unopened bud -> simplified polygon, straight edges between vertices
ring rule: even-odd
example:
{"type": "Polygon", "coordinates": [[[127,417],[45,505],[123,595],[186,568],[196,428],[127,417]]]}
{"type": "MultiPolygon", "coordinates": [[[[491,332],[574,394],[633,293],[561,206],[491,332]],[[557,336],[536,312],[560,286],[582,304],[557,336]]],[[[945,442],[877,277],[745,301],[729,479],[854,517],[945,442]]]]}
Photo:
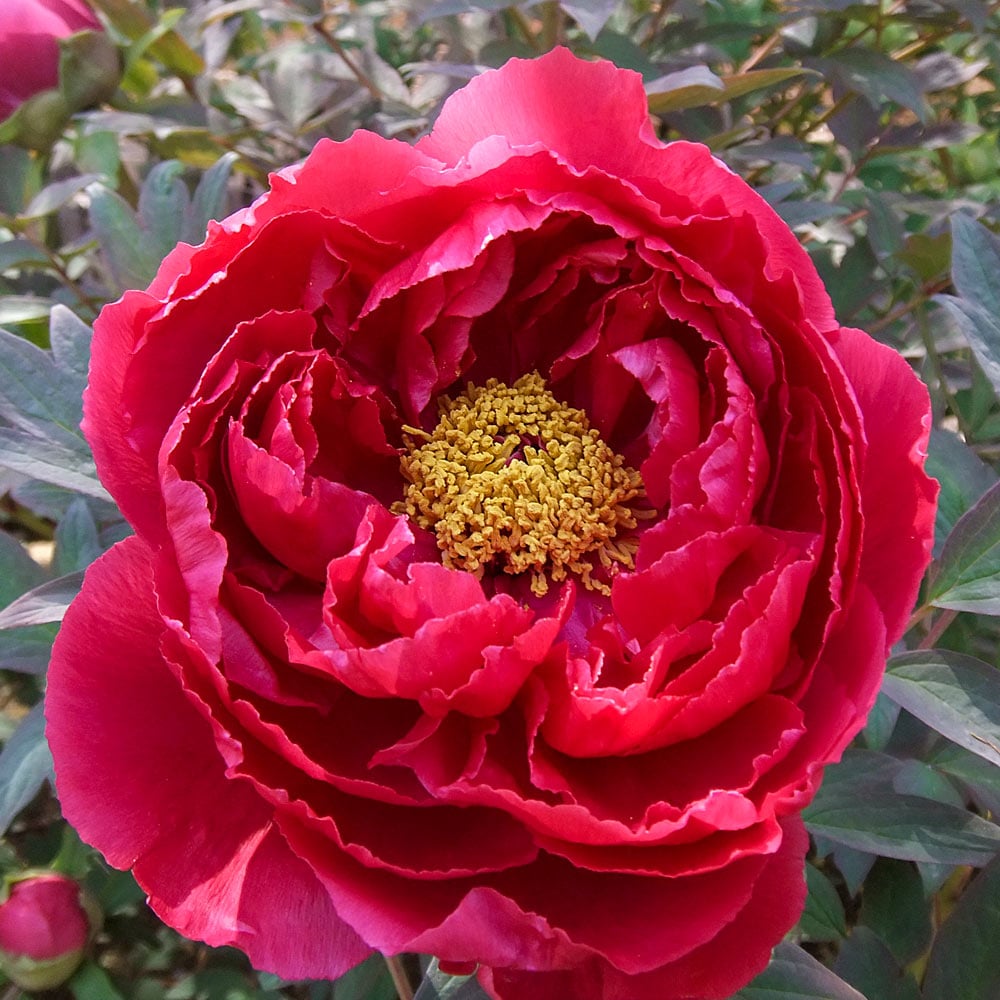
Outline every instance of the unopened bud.
{"type": "Polygon", "coordinates": [[[88,942],[99,921],[95,906],[85,900],[80,885],[74,880],[59,873],[44,871],[27,871],[7,879],[6,893],[0,905],[0,968],[13,983],[26,990],[38,990],[54,988],[68,980],[83,959],[88,942]]]}

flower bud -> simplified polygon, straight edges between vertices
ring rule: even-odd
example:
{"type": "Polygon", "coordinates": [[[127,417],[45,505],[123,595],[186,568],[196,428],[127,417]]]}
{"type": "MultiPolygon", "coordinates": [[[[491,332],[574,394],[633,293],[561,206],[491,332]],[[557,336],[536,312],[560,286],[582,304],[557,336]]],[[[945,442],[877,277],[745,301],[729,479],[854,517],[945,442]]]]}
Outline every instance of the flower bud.
{"type": "Polygon", "coordinates": [[[16,984],[26,990],[49,989],[64,983],[81,963],[92,930],[98,922],[92,904],[84,900],[80,885],[69,877],[53,872],[28,871],[9,878],[6,897],[0,905],[0,969],[16,984]]]}

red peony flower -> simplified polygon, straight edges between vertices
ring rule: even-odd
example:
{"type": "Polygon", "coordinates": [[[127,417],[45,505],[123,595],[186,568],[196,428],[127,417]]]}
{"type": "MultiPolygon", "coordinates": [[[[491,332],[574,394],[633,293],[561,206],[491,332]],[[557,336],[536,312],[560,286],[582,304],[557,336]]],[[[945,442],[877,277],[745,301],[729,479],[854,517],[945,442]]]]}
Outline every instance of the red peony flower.
{"type": "Polygon", "coordinates": [[[724,998],[756,974],[802,910],[806,838],[799,812],[866,717],[891,643],[900,636],[929,553],[935,488],[921,470],[929,423],[927,394],[897,353],[838,323],[808,256],[767,205],[702,146],[654,139],[639,76],[559,51],[482,75],[449,100],[432,133],[413,147],[360,131],[344,143],[323,142],[252,207],[212,227],[203,246],[174,249],[151,286],[107,308],[97,323],[85,422],[103,480],[137,531],[93,566],[57,640],[48,692],[49,733],[65,815],[116,866],[132,868],[159,915],[187,936],[245,949],[256,966],[289,977],[335,977],[371,952],[427,951],[452,964],[475,963],[490,995],[518,1000],[724,998]]]}
{"type": "Polygon", "coordinates": [[[15,983],[28,990],[48,989],[64,983],[81,963],[91,930],[91,914],[85,909],[79,884],[69,877],[53,872],[25,872],[10,880],[9,890],[0,905],[0,970],[15,983]]]}
{"type": "Polygon", "coordinates": [[[85,0],[1,0],[0,5],[0,120],[6,119],[23,101],[41,91],[56,87],[58,80],[59,52],[57,40],[78,31],[100,28],[100,24],[85,0]]]}

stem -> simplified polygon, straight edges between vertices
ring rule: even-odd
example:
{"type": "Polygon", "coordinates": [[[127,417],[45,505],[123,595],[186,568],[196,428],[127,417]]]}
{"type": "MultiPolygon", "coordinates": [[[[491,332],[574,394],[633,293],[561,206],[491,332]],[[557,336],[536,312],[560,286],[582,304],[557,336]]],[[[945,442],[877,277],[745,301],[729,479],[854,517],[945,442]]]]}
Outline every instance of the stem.
{"type": "Polygon", "coordinates": [[[738,67],[737,74],[745,73],[752,69],[762,60],[772,52],[780,43],[782,39],[780,30],[774,32],[750,56],[743,64],[738,67]]]}
{"type": "Polygon", "coordinates": [[[547,0],[541,5],[542,23],[542,51],[549,51],[561,43],[562,25],[561,9],[557,0],[547,0]]]}
{"type": "MultiPolygon", "coordinates": [[[[539,51],[539,44],[534,32],[528,19],[523,12],[518,7],[514,6],[505,9],[504,14],[509,20],[510,25],[516,26],[524,41],[532,47],[535,51],[539,51]]],[[[510,30],[508,30],[508,37],[512,36],[510,30]]]]}
{"type": "Polygon", "coordinates": [[[941,279],[922,287],[920,293],[906,302],[894,308],[887,314],[867,326],[868,332],[874,334],[884,329],[908,313],[915,310],[933,296],[947,289],[951,283],[950,279],[941,279]]]}
{"type": "Polygon", "coordinates": [[[382,955],[387,967],[400,1000],[414,1000],[414,990],[400,955],[390,956],[382,955]]]}
{"type": "Polygon", "coordinates": [[[382,101],[381,92],[374,82],[356,62],[348,54],[345,48],[331,31],[320,22],[312,24],[313,29],[342,60],[361,85],[367,89],[375,101],[382,101]]]}
{"type": "Polygon", "coordinates": [[[950,609],[945,609],[941,614],[932,624],[927,634],[924,638],[918,645],[918,649],[925,650],[933,648],[946,630],[950,626],[957,616],[958,612],[950,609]]]}

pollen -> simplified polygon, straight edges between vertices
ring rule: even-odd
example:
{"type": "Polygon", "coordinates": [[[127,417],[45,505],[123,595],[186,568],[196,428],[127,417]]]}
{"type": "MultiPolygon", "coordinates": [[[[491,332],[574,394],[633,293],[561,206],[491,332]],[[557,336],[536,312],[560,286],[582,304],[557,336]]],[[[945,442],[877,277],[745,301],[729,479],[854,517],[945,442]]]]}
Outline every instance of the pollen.
{"type": "Polygon", "coordinates": [[[524,375],[510,387],[492,378],[481,387],[469,383],[464,394],[440,400],[440,421],[431,433],[412,427],[403,428],[407,451],[401,458],[401,471],[408,484],[403,500],[393,507],[436,535],[444,564],[482,577],[485,573],[530,574],[532,593],[543,596],[551,581],[560,582],[572,574],[591,590],[610,595],[609,580],[620,570],[633,568],[638,541],[632,530],[653,512],[641,506],[646,494],[640,475],[606,444],[583,412],[555,399],[537,372],[524,375]]]}

